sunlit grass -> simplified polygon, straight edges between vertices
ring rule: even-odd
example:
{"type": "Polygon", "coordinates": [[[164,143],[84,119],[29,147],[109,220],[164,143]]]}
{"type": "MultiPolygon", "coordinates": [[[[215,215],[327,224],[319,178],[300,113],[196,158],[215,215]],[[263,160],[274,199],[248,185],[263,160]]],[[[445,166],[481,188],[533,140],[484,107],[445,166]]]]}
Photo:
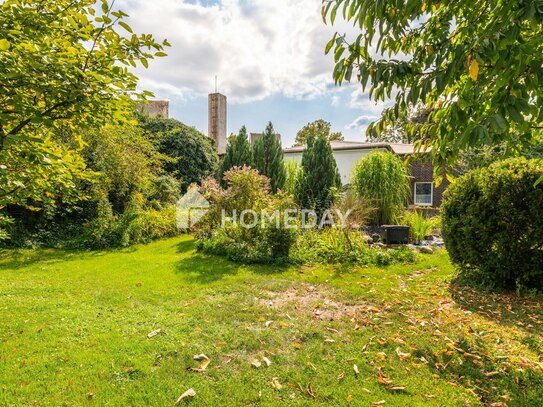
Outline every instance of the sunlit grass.
{"type": "Polygon", "coordinates": [[[196,253],[191,237],[181,237],[121,251],[80,253],[49,250],[3,252],[0,258],[0,405],[172,405],[183,392],[191,387],[197,392],[192,405],[309,405],[364,405],[383,400],[389,405],[457,405],[502,402],[512,405],[539,405],[543,399],[543,378],[538,358],[542,352],[541,313],[538,300],[523,300],[509,296],[480,293],[451,282],[455,274],[444,251],[423,257],[419,264],[374,268],[346,266],[289,267],[239,266],[220,258],[196,253]],[[212,361],[203,373],[190,370],[199,366],[192,356],[205,353],[212,361]],[[161,328],[161,333],[149,339],[146,334],[161,328]],[[255,358],[263,364],[257,369],[250,365],[255,358]],[[271,385],[274,377],[282,386],[280,390],[271,385]],[[267,368],[262,357],[272,361],[267,368]]]}

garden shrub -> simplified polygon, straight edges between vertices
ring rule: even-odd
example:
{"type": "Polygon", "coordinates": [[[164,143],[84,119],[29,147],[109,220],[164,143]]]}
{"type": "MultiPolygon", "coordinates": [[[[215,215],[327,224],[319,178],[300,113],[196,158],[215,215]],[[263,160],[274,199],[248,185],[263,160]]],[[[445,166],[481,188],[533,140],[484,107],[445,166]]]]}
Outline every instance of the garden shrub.
{"type": "Polygon", "coordinates": [[[469,172],[460,178],[446,190],[442,207],[442,233],[452,261],[459,267],[461,274],[493,287],[514,287],[519,285],[528,287],[543,288],[543,219],[541,215],[543,211],[543,183],[535,184],[543,173],[542,161],[517,158],[495,163],[488,167],[469,172]]]}
{"type": "Polygon", "coordinates": [[[405,208],[410,189],[410,185],[407,168],[404,162],[394,154],[390,152],[383,152],[375,151],[362,158],[356,163],[352,176],[352,187],[359,198],[371,203],[376,209],[372,216],[372,223],[378,225],[395,223],[405,208]]]}
{"type": "Polygon", "coordinates": [[[419,243],[432,233],[439,227],[440,221],[438,217],[427,217],[424,212],[425,211],[415,209],[414,211],[408,211],[404,212],[402,219],[402,223],[409,226],[410,240],[415,243],[419,243]]]}
{"type": "Polygon", "coordinates": [[[202,183],[201,192],[210,203],[210,207],[204,218],[199,222],[196,228],[199,249],[208,253],[225,255],[232,260],[245,263],[265,263],[287,259],[290,248],[295,239],[295,230],[287,228],[284,222],[284,211],[295,206],[292,199],[288,194],[280,192],[276,194],[270,193],[270,180],[249,167],[235,167],[225,172],[224,179],[229,188],[223,189],[218,182],[212,179],[207,179],[202,183]],[[255,226],[250,228],[243,227],[239,221],[240,214],[244,211],[254,211],[257,217],[255,226]],[[263,217],[263,213],[271,215],[278,211],[279,222],[263,217]],[[222,222],[223,214],[232,219],[222,222]]]}

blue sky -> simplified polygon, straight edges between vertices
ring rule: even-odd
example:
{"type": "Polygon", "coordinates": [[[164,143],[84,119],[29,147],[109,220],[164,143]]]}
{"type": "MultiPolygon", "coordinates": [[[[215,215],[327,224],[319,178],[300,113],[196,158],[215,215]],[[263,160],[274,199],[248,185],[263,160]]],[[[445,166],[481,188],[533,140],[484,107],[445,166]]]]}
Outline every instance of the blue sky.
{"type": "Polygon", "coordinates": [[[261,132],[271,120],[277,131],[282,134],[285,147],[292,144],[297,131],[309,122],[321,118],[331,122],[334,131],[341,131],[348,140],[362,140],[368,122],[377,118],[385,105],[372,103],[356,83],[336,88],[332,79],[333,59],[324,55],[324,46],[336,30],[349,35],[357,34],[356,29],[342,22],[334,27],[324,25],[320,16],[320,0],[153,0],[118,0],[117,6],[130,15],[130,24],[139,32],[151,33],[159,40],[166,38],[173,46],[167,50],[169,56],[152,62],[147,70],[139,69],[137,73],[141,80],[140,87],[154,91],[156,97],[170,99],[170,115],[207,134],[207,94],[214,90],[215,74],[219,79],[219,91],[228,97],[228,132],[236,132],[244,124],[250,132],[261,132]]]}

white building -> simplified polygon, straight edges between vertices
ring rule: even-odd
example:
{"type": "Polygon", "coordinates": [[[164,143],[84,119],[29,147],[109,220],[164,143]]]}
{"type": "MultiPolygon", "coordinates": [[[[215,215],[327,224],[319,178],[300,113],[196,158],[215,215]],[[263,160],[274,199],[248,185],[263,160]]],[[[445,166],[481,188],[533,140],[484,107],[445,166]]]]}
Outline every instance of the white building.
{"type": "MultiPolygon", "coordinates": [[[[409,144],[383,143],[371,143],[352,141],[332,141],[330,142],[343,185],[349,184],[354,167],[357,161],[371,152],[376,150],[382,152],[387,151],[391,151],[399,155],[403,155],[413,153],[413,146],[409,144]]],[[[284,149],[284,158],[285,162],[294,161],[301,164],[302,154],[306,147],[306,146],[291,147],[284,149]]]]}

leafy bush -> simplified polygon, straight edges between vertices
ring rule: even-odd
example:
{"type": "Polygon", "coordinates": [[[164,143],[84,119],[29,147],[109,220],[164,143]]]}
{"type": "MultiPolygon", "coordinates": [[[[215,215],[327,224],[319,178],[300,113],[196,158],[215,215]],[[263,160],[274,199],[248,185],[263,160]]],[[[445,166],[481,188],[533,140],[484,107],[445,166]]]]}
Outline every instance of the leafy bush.
{"type": "Polygon", "coordinates": [[[201,192],[210,203],[210,207],[204,218],[197,224],[196,235],[199,240],[198,247],[205,252],[224,255],[235,261],[250,263],[265,263],[287,258],[292,244],[295,238],[295,230],[288,228],[284,221],[285,210],[295,207],[290,195],[280,192],[274,195],[270,191],[270,180],[249,167],[245,166],[241,168],[235,167],[225,173],[224,179],[229,188],[223,190],[218,182],[212,179],[207,179],[202,183],[201,192]],[[250,228],[244,227],[238,219],[243,211],[254,211],[257,217],[255,226],[250,228]],[[270,220],[261,214],[265,213],[270,216],[277,211],[277,215],[270,220]],[[229,216],[232,221],[224,221],[223,215],[229,216]]]}
{"type": "Polygon", "coordinates": [[[385,224],[391,224],[396,222],[406,205],[410,189],[410,185],[407,168],[400,158],[390,152],[381,152],[375,151],[362,158],[357,162],[353,171],[352,180],[352,187],[358,197],[372,203],[376,209],[372,217],[372,223],[380,225],[385,224]]]}
{"type": "Polygon", "coordinates": [[[309,229],[301,231],[297,240],[292,249],[292,258],[295,262],[302,263],[352,263],[367,264],[371,263],[371,252],[365,239],[365,235],[359,231],[354,231],[347,235],[342,228],[330,227],[323,229],[309,229]]]}
{"type": "Polygon", "coordinates": [[[361,265],[372,265],[384,266],[395,263],[413,263],[416,259],[416,254],[411,250],[403,246],[393,249],[369,248],[367,241],[367,237],[362,231],[351,231],[347,234],[343,228],[335,227],[321,229],[311,229],[300,231],[298,238],[292,248],[292,260],[298,263],[328,263],[332,264],[345,263],[355,263],[361,265]]]}
{"type": "Polygon", "coordinates": [[[404,224],[410,227],[410,240],[415,243],[419,243],[423,240],[429,235],[438,227],[440,222],[437,217],[428,218],[423,211],[415,210],[413,211],[408,211],[404,212],[402,219],[404,224]]]}
{"type": "Polygon", "coordinates": [[[495,163],[488,167],[470,172],[460,178],[446,191],[442,208],[442,233],[452,261],[458,266],[463,274],[494,287],[508,287],[513,288],[518,285],[543,289],[543,220],[541,216],[543,208],[543,182],[535,186],[536,182],[543,173],[543,165],[541,161],[518,158],[495,163]]]}

